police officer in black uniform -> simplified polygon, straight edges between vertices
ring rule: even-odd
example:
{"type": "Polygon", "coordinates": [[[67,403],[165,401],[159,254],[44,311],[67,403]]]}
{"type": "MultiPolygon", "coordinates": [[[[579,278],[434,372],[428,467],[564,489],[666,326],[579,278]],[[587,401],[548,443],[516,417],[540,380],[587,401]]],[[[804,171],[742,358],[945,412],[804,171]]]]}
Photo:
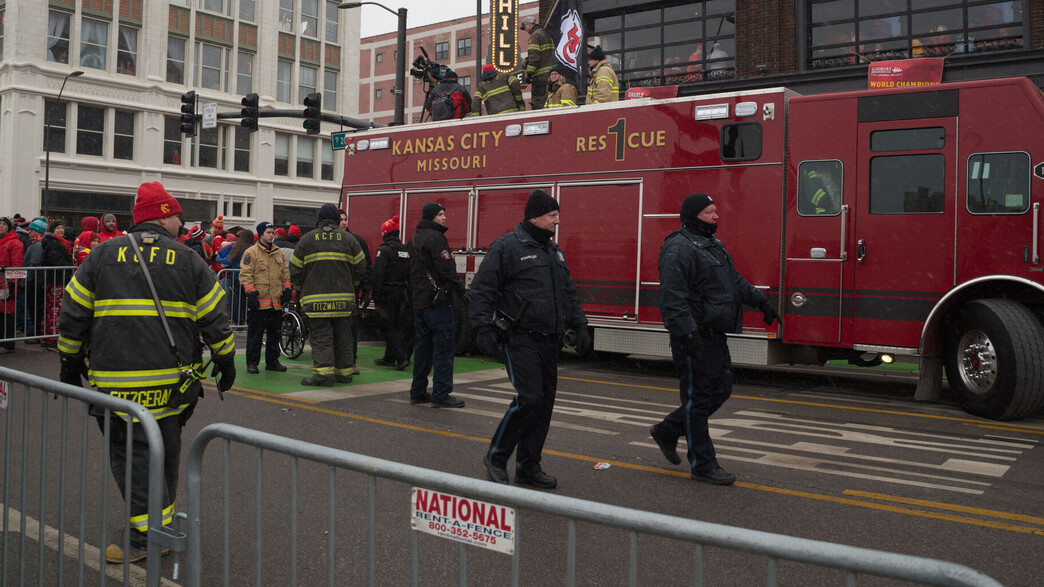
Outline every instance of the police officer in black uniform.
{"type": "Polygon", "coordinates": [[[510,379],[516,390],[516,395],[496,431],[484,460],[488,480],[508,484],[507,461],[516,448],[515,482],[548,489],[557,487],[557,479],[541,470],[541,454],[551,420],[557,385],[557,366],[563,334],[569,329],[576,329],[576,350],[584,355],[591,351],[591,339],[586,327],[587,321],[582,309],[562,251],[551,239],[559,222],[559,203],[544,191],[536,190],[529,195],[523,220],[514,230],[499,237],[490,247],[472,283],[470,295],[470,320],[477,334],[476,344],[484,354],[495,355],[498,342],[493,323],[498,314],[517,320],[508,333],[501,333],[510,379]]]}
{"type": "Polygon", "coordinates": [[[661,315],[668,330],[675,369],[680,378],[681,406],[649,430],[667,460],[674,464],[681,463],[676,449],[678,438],[684,434],[688,445],[687,456],[693,479],[717,485],[730,485],[736,477],[719,466],[708,430],[708,419],[731,395],[733,371],[725,334],[742,332],[742,305],[760,308],[768,325],[781,317],[764,295],[738,273],[730,255],[714,236],[718,223],[717,209],[711,197],[702,193],[693,193],[685,197],[681,207],[681,228],[667,237],[662,245],[659,260],[661,315]]]}
{"type": "Polygon", "coordinates": [[[393,366],[398,370],[403,370],[409,363],[408,342],[412,310],[409,306],[407,292],[409,276],[409,253],[406,245],[401,242],[400,235],[399,217],[395,216],[382,224],[381,229],[383,241],[377,248],[373,264],[372,283],[373,287],[372,292],[379,327],[385,338],[386,344],[384,357],[375,359],[374,363],[379,366],[393,366]]]}

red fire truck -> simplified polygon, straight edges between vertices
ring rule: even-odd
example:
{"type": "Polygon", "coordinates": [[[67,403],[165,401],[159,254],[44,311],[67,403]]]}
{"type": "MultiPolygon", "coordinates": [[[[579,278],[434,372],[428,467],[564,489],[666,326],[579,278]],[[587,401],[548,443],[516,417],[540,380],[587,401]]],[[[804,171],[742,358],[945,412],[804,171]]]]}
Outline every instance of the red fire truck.
{"type": "Polygon", "coordinates": [[[342,197],[353,229],[374,243],[382,221],[399,214],[404,241],[410,237],[425,202],[436,201],[447,207],[447,234],[461,274],[470,279],[492,241],[520,221],[527,195],[539,187],[560,200],[561,222],[556,238],[566,254],[598,351],[669,356],[668,338],[659,313],[657,259],[663,238],[677,228],[680,203],[686,194],[700,190],[714,196],[721,218],[717,235],[732,253],[739,271],[776,304],[785,322],[767,328],[753,309],[745,314],[743,334],[729,338],[736,364],[819,364],[837,357],[868,363],[895,356],[919,357],[918,400],[938,395],[943,373],[969,413],[1009,420],[1033,413],[1044,407],[1044,274],[1040,220],[1044,188],[1044,94],[1027,79],[1011,78],[914,87],[801,96],[784,87],[663,100],[637,100],[577,108],[544,110],[366,131],[348,138],[342,197]]]}

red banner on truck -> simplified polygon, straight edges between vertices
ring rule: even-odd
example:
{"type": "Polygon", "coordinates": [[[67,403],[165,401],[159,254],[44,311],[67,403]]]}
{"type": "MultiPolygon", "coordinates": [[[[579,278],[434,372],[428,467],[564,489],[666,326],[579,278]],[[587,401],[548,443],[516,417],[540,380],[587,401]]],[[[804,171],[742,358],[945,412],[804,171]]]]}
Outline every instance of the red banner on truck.
{"type": "Polygon", "coordinates": [[[870,64],[868,71],[868,89],[874,89],[932,85],[941,84],[944,58],[917,58],[913,59],[874,62],[870,64]]]}

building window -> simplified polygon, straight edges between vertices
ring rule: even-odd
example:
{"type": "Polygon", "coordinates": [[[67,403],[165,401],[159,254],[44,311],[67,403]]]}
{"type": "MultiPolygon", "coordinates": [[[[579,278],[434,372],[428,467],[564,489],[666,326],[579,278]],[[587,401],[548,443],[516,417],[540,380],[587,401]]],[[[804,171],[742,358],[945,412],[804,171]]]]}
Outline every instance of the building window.
{"type": "Polygon", "coordinates": [[[49,100],[45,102],[45,115],[44,126],[46,149],[51,152],[65,153],[66,149],[67,103],[58,103],[49,100]],[[47,133],[48,120],[49,118],[50,135],[48,140],[47,133]]]}
{"type": "Polygon", "coordinates": [[[284,133],[276,133],[275,140],[275,157],[274,174],[277,176],[289,176],[289,135],[284,133]]]}
{"type": "Polygon", "coordinates": [[[311,138],[297,137],[296,178],[314,178],[314,145],[315,141],[311,138]]]}
{"type": "Polygon", "coordinates": [[[241,172],[250,172],[251,148],[251,137],[254,135],[249,130],[242,127],[235,127],[234,160],[234,170],[241,172]]]}
{"type": "Polygon", "coordinates": [[[70,14],[56,11],[50,11],[48,23],[48,48],[47,57],[48,61],[67,64],[69,63],[70,30],[70,14]]]}
{"type": "Polygon", "coordinates": [[[471,76],[463,76],[458,79],[458,83],[460,83],[466,90],[471,91],[471,76]]]}
{"type": "Polygon", "coordinates": [[[285,61],[279,61],[277,67],[277,101],[287,103],[291,102],[292,63],[285,61]]]}
{"type": "Polygon", "coordinates": [[[383,94],[383,90],[381,88],[377,88],[375,91],[375,99],[379,100],[380,99],[381,99],[383,94]]]}
{"type": "Polygon", "coordinates": [[[439,42],[435,44],[435,60],[444,60],[448,59],[449,55],[448,51],[449,43],[447,42],[439,42]]]}
{"type": "Polygon", "coordinates": [[[180,117],[164,117],[164,143],[163,164],[181,165],[182,136],[180,130],[180,117]]]}
{"type": "Polygon", "coordinates": [[[244,95],[252,92],[252,73],[254,54],[241,52],[238,53],[237,78],[237,86],[236,90],[238,94],[244,95]]]}
{"type": "Polygon", "coordinates": [[[181,38],[173,37],[168,37],[167,62],[167,68],[166,81],[171,83],[184,84],[185,54],[186,40],[181,38]]]}
{"type": "Polygon", "coordinates": [[[318,36],[318,0],[301,0],[301,33],[306,36],[313,37],[318,36]]]}
{"type": "Polygon", "coordinates": [[[279,31],[291,33],[294,31],[293,26],[293,18],[294,14],[293,7],[293,0],[279,0],[279,31]]]}
{"type": "Polygon", "coordinates": [[[971,0],[955,0],[927,3],[913,3],[909,9],[904,2],[897,8],[879,9],[876,5],[871,9],[860,5],[858,12],[852,2],[814,0],[808,3],[809,41],[808,63],[811,69],[833,68],[872,61],[913,57],[947,57],[973,53],[1019,49],[1024,46],[1025,18],[1022,1],[1012,0],[985,4],[971,0]]]}
{"type": "Polygon", "coordinates": [[[472,40],[469,36],[469,38],[458,39],[457,44],[457,56],[459,57],[470,56],[472,52],[472,40]]]}
{"type": "Polygon", "coordinates": [[[332,181],[334,178],[334,153],[331,141],[321,140],[322,148],[322,156],[321,179],[327,181],[332,181]]]}
{"type": "Polygon", "coordinates": [[[305,97],[309,94],[316,92],[317,84],[317,69],[315,68],[302,65],[299,69],[299,103],[303,103],[305,97]]]}
{"type": "Polygon", "coordinates": [[[209,129],[200,129],[199,133],[196,138],[198,150],[198,166],[224,170],[225,150],[222,140],[222,131],[229,127],[219,126],[218,127],[209,129]]]}
{"type": "Polygon", "coordinates": [[[323,96],[322,103],[325,110],[337,112],[337,88],[338,76],[337,72],[328,71],[324,71],[324,77],[323,96]]]}
{"type": "Polygon", "coordinates": [[[107,47],[109,24],[106,22],[83,18],[82,25],[80,55],[80,66],[85,67],[106,70],[107,47]]]}
{"type": "Polygon", "coordinates": [[[198,7],[210,11],[230,15],[231,13],[231,6],[232,0],[199,0],[198,7]]]}
{"type": "Polygon", "coordinates": [[[339,16],[340,12],[338,8],[339,2],[333,1],[327,1],[326,6],[325,31],[325,40],[329,43],[339,43],[338,35],[339,21],[339,16]]]}
{"type": "Polygon", "coordinates": [[[119,26],[119,33],[116,72],[127,75],[136,75],[136,64],[138,33],[138,29],[124,26],[119,26]]]}
{"type": "Polygon", "coordinates": [[[117,110],[114,110],[113,159],[134,160],[134,129],[135,117],[133,112],[117,110]]]}
{"type": "Polygon", "coordinates": [[[5,11],[0,10],[0,61],[4,60],[3,59],[3,46],[4,26],[6,19],[5,11]]]}
{"type": "Polygon", "coordinates": [[[195,80],[198,87],[223,91],[227,88],[228,72],[227,63],[230,49],[196,42],[196,57],[195,80]]]}
{"type": "Polygon", "coordinates": [[[383,53],[377,53],[375,57],[375,62],[378,63],[382,63],[383,61],[383,53]]]}
{"type": "Polygon", "coordinates": [[[239,20],[250,22],[255,22],[255,8],[256,0],[239,0],[239,20]]]}
{"type": "Polygon", "coordinates": [[[1007,153],[982,153],[974,154],[968,159],[967,208],[971,214],[1020,214],[1029,211],[1031,188],[1031,163],[1027,153],[1009,152],[1007,153]]]}
{"type": "Polygon", "coordinates": [[[105,119],[105,109],[80,105],[77,109],[77,125],[76,154],[83,155],[103,156],[103,146],[105,119]]]}

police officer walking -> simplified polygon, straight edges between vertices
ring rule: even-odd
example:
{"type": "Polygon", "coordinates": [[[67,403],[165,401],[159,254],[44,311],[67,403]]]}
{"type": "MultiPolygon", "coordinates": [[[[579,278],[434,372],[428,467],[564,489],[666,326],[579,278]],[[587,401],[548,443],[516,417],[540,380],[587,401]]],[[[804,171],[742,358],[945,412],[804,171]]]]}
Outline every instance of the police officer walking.
{"type": "Polygon", "coordinates": [[[309,320],[310,341],[313,359],[313,375],[303,379],[300,384],[308,386],[330,386],[336,383],[351,383],[355,364],[351,317],[356,308],[356,293],[365,272],[364,254],[357,239],[338,227],[340,216],[336,206],[328,203],[321,207],[317,216],[317,228],[302,236],[290,260],[290,279],[294,289],[298,289],[301,308],[309,320]]]}
{"type": "Polygon", "coordinates": [[[373,265],[372,284],[378,325],[385,338],[386,344],[384,357],[375,359],[374,363],[379,366],[393,366],[398,370],[403,370],[409,364],[407,340],[411,323],[411,310],[408,303],[409,257],[408,249],[400,240],[399,217],[395,216],[382,224],[380,229],[384,241],[377,248],[373,265]]]}
{"type": "Polygon", "coordinates": [[[466,402],[450,395],[453,387],[453,361],[455,346],[455,321],[453,295],[467,299],[466,289],[457,274],[456,265],[444,234],[447,230],[445,208],[440,203],[432,202],[424,205],[421,218],[408,245],[410,264],[410,282],[414,314],[414,345],[413,378],[410,392],[411,404],[431,403],[432,408],[462,408],[466,402]],[[428,375],[434,366],[431,395],[427,391],[428,375]]]}
{"type": "Polygon", "coordinates": [[[555,44],[551,37],[537,22],[536,18],[532,16],[523,17],[519,29],[526,31],[529,35],[524,82],[532,85],[531,96],[531,105],[534,110],[543,108],[546,100],[549,75],[554,61],[555,44]]]}
{"type": "Polygon", "coordinates": [[[720,241],[713,236],[718,226],[717,208],[711,197],[702,193],[693,193],[685,197],[681,207],[681,228],[667,237],[662,245],[659,260],[661,314],[669,334],[674,367],[680,379],[680,406],[649,431],[669,463],[678,464],[681,460],[676,450],[678,438],[684,434],[688,447],[687,458],[693,479],[717,485],[729,485],[735,481],[735,475],[719,467],[708,429],[708,419],[730,397],[733,383],[733,370],[725,333],[741,333],[743,304],[761,309],[767,325],[781,318],[765,296],[738,273],[729,254],[720,241]]]}
{"type": "MultiPolygon", "coordinates": [[[[65,289],[59,326],[60,380],[80,387],[82,374],[88,374],[99,392],[136,401],[152,412],[161,432],[164,450],[163,525],[169,525],[173,518],[181,449],[181,430],[195,409],[202,388],[197,380],[182,394],[176,393],[185,370],[202,368],[202,348],[196,342],[201,337],[221,375],[216,387],[222,392],[235,383],[235,343],[228,319],[225,293],[212,270],[196,253],[175,240],[181,226],[179,203],[157,181],[140,185],[133,210],[134,225],[127,235],[113,237],[91,250],[65,289]],[[174,348],[158,314],[157,303],[163,306],[174,348]],[[136,255],[140,251],[155,290],[151,288],[136,255]],[[187,313],[177,308],[193,308],[187,313]]],[[[111,473],[125,498],[130,502],[130,551],[114,543],[106,548],[106,560],[111,563],[135,562],[146,557],[148,523],[149,445],[144,429],[136,421],[131,428],[131,485],[126,487],[128,414],[113,412],[109,443],[111,473]]],[[[104,411],[91,407],[104,430],[104,411]]]]}
{"type": "Polygon", "coordinates": [[[495,311],[516,321],[506,332],[501,332],[510,380],[515,387],[516,395],[494,434],[484,460],[488,480],[508,484],[507,461],[515,450],[515,483],[550,489],[557,487],[557,479],[541,469],[541,453],[550,425],[557,387],[557,367],[563,334],[569,329],[576,329],[576,350],[583,356],[591,351],[591,339],[586,327],[587,321],[582,309],[562,251],[551,239],[559,222],[559,203],[542,190],[535,190],[529,196],[522,221],[512,231],[501,236],[491,245],[472,283],[470,298],[470,320],[476,332],[478,348],[486,355],[495,355],[499,335],[494,330],[495,311]]]}
{"type": "Polygon", "coordinates": [[[263,221],[256,226],[258,241],[243,254],[239,279],[246,295],[247,348],[246,355],[247,373],[257,374],[263,340],[267,340],[265,347],[265,369],[269,371],[284,372],[288,369],[278,361],[280,354],[278,345],[283,315],[282,309],[291,299],[292,292],[286,258],[282,249],[274,245],[275,229],[271,222],[263,221]]]}

